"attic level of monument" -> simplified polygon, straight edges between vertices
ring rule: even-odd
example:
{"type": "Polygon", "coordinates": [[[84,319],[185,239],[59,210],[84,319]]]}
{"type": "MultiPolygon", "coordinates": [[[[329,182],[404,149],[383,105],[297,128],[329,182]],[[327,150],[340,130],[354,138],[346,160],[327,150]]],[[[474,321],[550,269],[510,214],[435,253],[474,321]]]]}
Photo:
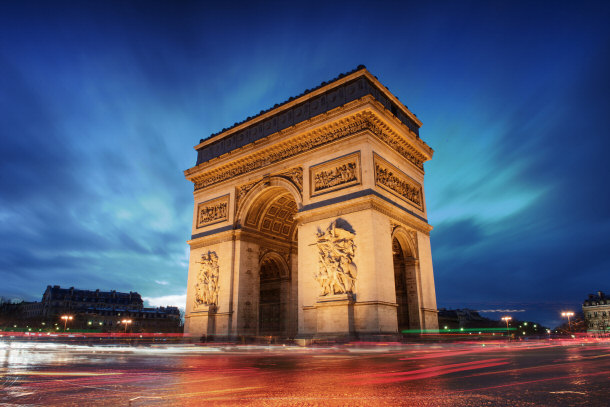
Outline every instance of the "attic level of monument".
{"type": "Polygon", "coordinates": [[[197,165],[185,171],[186,178],[194,184],[193,220],[191,232],[185,331],[194,337],[236,339],[241,337],[272,336],[279,338],[362,338],[398,336],[406,329],[435,330],[438,325],[430,242],[424,186],[424,162],[432,158],[433,150],[418,137],[421,122],[363,67],[353,71],[199,143],[197,165]]]}
{"type": "MultiPolygon", "coordinates": [[[[328,83],[324,82],[319,87],[294,98],[290,98],[287,102],[272,108],[220,132],[212,135],[206,140],[202,140],[195,148],[198,152],[197,161],[198,165],[276,133],[284,130],[341,106],[369,95],[413,133],[415,139],[419,139],[419,129],[422,123],[412,112],[393,95],[365,68],[362,66],[347,74],[341,75],[328,83]]],[[[423,145],[427,147],[423,141],[419,140],[423,145]]]]}

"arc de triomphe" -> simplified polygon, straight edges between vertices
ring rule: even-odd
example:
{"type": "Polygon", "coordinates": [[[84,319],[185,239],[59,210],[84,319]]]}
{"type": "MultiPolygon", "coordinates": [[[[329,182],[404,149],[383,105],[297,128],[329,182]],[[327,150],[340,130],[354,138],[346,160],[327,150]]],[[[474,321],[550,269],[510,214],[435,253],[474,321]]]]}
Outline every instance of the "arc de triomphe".
{"type": "Polygon", "coordinates": [[[240,336],[317,337],[366,337],[370,335],[396,334],[405,329],[438,329],[437,312],[429,234],[432,228],[427,221],[424,191],[424,162],[432,158],[433,151],[419,136],[420,121],[365,68],[361,66],[355,70],[209,137],[196,145],[197,165],[185,171],[186,178],[194,184],[194,205],[184,331],[197,338],[203,335],[235,338],[240,336]]]}

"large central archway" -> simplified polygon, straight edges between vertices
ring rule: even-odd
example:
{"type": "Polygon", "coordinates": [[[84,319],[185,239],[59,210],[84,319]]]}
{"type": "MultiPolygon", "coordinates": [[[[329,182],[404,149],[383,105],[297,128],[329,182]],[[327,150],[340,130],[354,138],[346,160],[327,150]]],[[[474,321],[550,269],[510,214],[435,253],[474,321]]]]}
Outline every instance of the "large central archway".
{"type": "Polygon", "coordinates": [[[297,332],[297,225],[294,217],[298,210],[298,205],[289,185],[281,180],[274,180],[274,182],[266,185],[261,185],[250,193],[241,216],[243,237],[250,242],[244,253],[246,257],[257,251],[258,255],[257,263],[250,268],[252,274],[248,279],[249,289],[245,290],[250,305],[244,315],[244,322],[249,331],[243,333],[261,336],[294,337],[297,332]]]}

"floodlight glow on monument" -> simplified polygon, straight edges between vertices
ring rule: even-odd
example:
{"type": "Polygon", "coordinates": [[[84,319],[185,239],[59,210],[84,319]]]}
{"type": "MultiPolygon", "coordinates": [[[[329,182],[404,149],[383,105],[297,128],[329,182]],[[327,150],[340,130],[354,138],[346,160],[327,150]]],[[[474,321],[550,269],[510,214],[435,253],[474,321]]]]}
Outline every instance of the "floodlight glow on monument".
{"type": "Polygon", "coordinates": [[[418,136],[422,122],[365,68],[361,66],[352,71],[208,137],[195,146],[197,157],[196,165],[183,173],[194,186],[194,200],[185,322],[185,331],[194,337],[234,338],[263,335],[281,338],[368,338],[378,335],[398,335],[403,332],[439,330],[430,243],[424,189],[424,163],[432,158],[433,150],[418,136]]]}

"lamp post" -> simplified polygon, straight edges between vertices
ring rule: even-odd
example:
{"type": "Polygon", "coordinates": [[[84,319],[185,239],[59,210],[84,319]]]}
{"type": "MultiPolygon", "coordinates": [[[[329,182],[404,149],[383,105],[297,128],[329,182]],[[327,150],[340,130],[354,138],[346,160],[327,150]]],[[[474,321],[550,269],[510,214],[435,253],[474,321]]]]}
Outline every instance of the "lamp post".
{"type": "Polygon", "coordinates": [[[509,337],[509,321],[512,320],[512,317],[508,316],[505,316],[500,319],[506,322],[507,333],[507,337],[509,337]]]}
{"type": "Polygon", "coordinates": [[[570,317],[574,316],[574,314],[575,313],[567,311],[569,312],[562,312],[561,316],[563,317],[567,317],[568,318],[569,330],[571,333],[571,326],[570,317]]]}
{"type": "Polygon", "coordinates": [[[64,332],[66,331],[67,327],[67,322],[73,320],[73,316],[66,315],[62,315],[61,318],[63,321],[64,319],[64,332]]]}
{"type": "Polygon", "coordinates": [[[132,320],[130,319],[123,319],[121,322],[124,324],[125,328],[125,333],[126,333],[128,325],[128,324],[132,323],[132,320]]]}

